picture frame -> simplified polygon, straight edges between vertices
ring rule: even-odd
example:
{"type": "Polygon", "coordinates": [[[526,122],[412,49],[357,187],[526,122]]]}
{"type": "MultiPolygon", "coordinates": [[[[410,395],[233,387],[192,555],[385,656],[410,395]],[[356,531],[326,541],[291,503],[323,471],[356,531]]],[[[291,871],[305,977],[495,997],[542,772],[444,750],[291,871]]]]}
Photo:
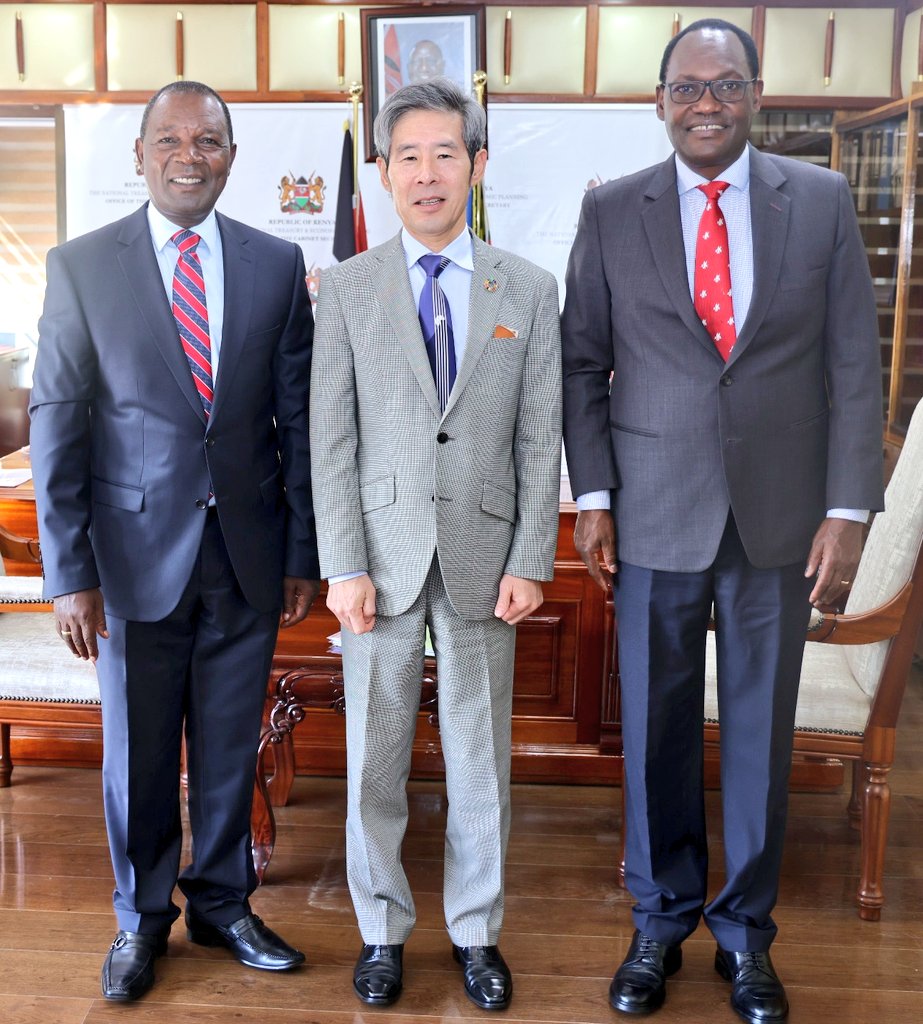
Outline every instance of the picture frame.
{"type": "Polygon", "coordinates": [[[426,80],[441,74],[456,82],[467,92],[473,92],[472,77],[476,70],[486,70],[486,21],[484,5],[449,5],[432,8],[364,8],[360,9],[361,25],[364,125],[366,162],[374,162],[376,156],[373,137],[373,122],[387,96],[404,84],[426,80]]]}

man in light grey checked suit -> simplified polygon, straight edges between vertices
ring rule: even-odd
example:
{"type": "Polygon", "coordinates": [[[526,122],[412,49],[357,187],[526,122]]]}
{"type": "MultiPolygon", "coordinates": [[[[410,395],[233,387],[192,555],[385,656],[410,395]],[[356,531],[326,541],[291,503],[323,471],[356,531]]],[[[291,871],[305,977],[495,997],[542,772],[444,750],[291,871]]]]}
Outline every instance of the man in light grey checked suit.
{"type": "Polygon", "coordinates": [[[751,1024],[783,1021],[788,1003],[768,953],[777,929],[771,915],[778,888],[797,690],[810,603],[836,599],[857,568],[865,510],[882,508],[881,402],[878,330],[869,272],[847,181],[826,169],[760,153],[746,143],[762,94],[757,51],[751,36],[725,21],[695,22],[666,46],[657,91],[657,110],[676,152],[666,162],[591,191],[585,201],[568,270],[564,316],[565,437],[570,479],[580,508],[574,541],[601,586],[613,580],[618,633],[626,786],[626,881],[636,899],[634,939],[609,991],[612,1007],[629,1015],[652,1012],[665,1001],[665,979],[682,965],[682,944],[703,918],[717,941],[715,968],[732,983],[731,1006],[751,1024]],[[708,867],[702,788],[704,667],[708,621],[714,607],[720,709],[725,881],[706,906],[708,867]]]}
{"type": "Polygon", "coordinates": [[[322,575],[329,579],[328,605],[342,622],[348,746],[347,862],[349,883],[364,943],[354,974],[354,990],[366,1004],[389,1005],[401,992],[403,946],[415,923],[414,903],[399,856],[407,820],[406,783],[420,698],[425,628],[430,629],[437,658],[440,726],[449,803],[445,853],[445,918],[468,996],[483,1010],[506,1009],[513,981],[497,946],[503,910],[503,869],[509,826],[509,786],[514,626],[542,603],[541,581],[552,579],[559,497],[560,421],[560,353],[557,291],[553,276],[509,253],[482,244],[466,229],[467,194],[484,174],[486,117],[482,108],[445,78],[405,87],[390,97],[375,120],[375,140],[381,177],[404,227],[394,239],[325,272],[318,306],[312,391],[312,456],[322,575]]]}

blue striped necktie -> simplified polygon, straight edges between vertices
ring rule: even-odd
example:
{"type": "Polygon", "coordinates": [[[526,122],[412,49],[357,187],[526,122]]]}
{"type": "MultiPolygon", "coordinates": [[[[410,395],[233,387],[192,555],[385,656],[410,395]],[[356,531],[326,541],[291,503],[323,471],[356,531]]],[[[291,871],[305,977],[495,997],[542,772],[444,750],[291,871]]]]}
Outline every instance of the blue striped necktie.
{"type": "Polygon", "coordinates": [[[435,382],[441,410],[445,410],[456,375],[456,359],[451,314],[445,295],[438,281],[439,276],[451,261],[448,257],[430,253],[421,257],[418,262],[427,275],[421,295],[419,306],[419,319],[435,382]]]}
{"type": "Polygon", "coordinates": [[[204,281],[200,259],[196,251],[197,246],[201,240],[200,236],[184,228],[171,236],[180,253],[174,270],[172,308],[183,349],[187,359],[196,389],[201,399],[206,418],[210,416],[213,398],[213,387],[210,340],[204,281]]]}

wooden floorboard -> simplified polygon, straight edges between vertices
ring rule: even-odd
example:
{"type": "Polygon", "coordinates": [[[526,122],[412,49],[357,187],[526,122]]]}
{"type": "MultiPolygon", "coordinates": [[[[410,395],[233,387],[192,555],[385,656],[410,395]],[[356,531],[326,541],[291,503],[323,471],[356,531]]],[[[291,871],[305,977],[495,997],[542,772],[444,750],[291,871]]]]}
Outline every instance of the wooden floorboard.
{"type": "MultiPolygon", "coordinates": [[[[288,807],[278,810],[278,842],[266,883],[253,898],[254,909],[308,955],[308,967],[294,973],[270,974],[241,968],[223,951],[190,945],[180,921],[171,934],[168,955],[158,962],[156,987],[142,1001],[128,1006],[108,1003],[99,996],[99,966],[115,930],[111,906],[112,879],[101,809],[98,770],[16,768],[13,787],[0,791],[0,1023],[5,1024],[104,1024],[131,1019],[132,1024],[394,1024],[483,1023],[486,1016],[466,1001],[444,929],[441,902],[445,795],[438,782],[412,783],[405,863],[416,897],[419,924],[407,947],[404,996],[391,1009],[373,1010],[358,1004],[351,990],[352,965],[360,943],[346,887],[343,824],[346,788],[342,779],[298,778],[288,807]]],[[[853,905],[859,860],[858,837],[845,818],[846,793],[792,794],[773,957],[790,993],[792,1024],[901,1024],[923,1020],[923,670],[916,668],[909,687],[898,738],[882,921],[861,922],[853,905]]],[[[631,936],[630,897],[614,883],[619,844],[619,792],[609,787],[515,786],[507,875],[507,905],[502,947],[516,978],[513,1004],[500,1020],[533,1024],[609,1024],[622,1019],[607,1007],[607,986],[631,936]]],[[[667,1003],[654,1019],[660,1024],[730,1024],[737,1020],[728,1004],[729,988],[713,970],[714,942],[702,927],[684,945],[684,966],[669,983],[667,1003]]],[[[710,886],[721,884],[720,793],[708,793],[710,886]]]]}

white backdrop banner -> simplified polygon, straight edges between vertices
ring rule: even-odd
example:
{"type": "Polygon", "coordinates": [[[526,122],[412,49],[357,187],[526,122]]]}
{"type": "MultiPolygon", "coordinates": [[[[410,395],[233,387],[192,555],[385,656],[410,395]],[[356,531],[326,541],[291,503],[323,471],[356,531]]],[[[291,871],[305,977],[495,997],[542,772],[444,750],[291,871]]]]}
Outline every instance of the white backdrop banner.
{"type": "MultiPolygon", "coordinates": [[[[664,159],[672,149],[651,105],[496,104],[489,111],[490,154],[485,180],[485,196],[493,243],[527,257],[556,275],[563,295],[564,271],[585,190],[664,159]]],[[[217,206],[225,214],[301,245],[314,292],[320,269],[333,263],[332,242],[346,108],[328,104],[233,104],[231,109],[238,152],[228,184],[217,206]]],[[[71,238],[127,215],[147,198],[144,179],[135,175],[133,148],[143,108],[138,105],[82,104],[65,106],[66,190],[67,236],[71,238]]],[[[398,230],[399,224],[373,164],[364,164],[361,151],[359,173],[370,246],[384,241],[398,230]]]]}

